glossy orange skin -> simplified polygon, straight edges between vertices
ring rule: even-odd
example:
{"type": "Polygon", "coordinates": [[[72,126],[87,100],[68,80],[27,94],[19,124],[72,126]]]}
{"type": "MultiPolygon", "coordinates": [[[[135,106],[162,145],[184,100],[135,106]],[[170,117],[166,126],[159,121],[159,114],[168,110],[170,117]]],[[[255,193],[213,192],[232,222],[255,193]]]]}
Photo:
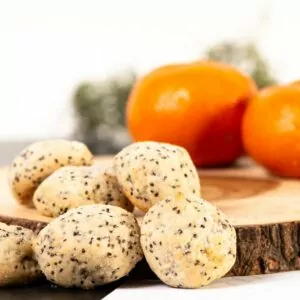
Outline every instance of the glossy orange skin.
{"type": "Polygon", "coordinates": [[[242,129],[245,148],[249,155],[253,157],[258,162],[277,175],[291,177],[300,177],[300,86],[294,85],[286,85],[284,86],[270,87],[262,91],[253,99],[245,112],[242,129]]]}
{"type": "Polygon", "coordinates": [[[188,150],[196,166],[212,166],[228,164],[232,162],[243,153],[240,130],[242,118],[247,102],[257,91],[255,83],[249,78],[231,66],[220,63],[202,61],[190,64],[181,64],[164,66],[151,72],[139,80],[134,87],[129,98],[127,108],[127,125],[133,141],[143,141],[150,140],[170,143],[182,146],[188,150]]]}

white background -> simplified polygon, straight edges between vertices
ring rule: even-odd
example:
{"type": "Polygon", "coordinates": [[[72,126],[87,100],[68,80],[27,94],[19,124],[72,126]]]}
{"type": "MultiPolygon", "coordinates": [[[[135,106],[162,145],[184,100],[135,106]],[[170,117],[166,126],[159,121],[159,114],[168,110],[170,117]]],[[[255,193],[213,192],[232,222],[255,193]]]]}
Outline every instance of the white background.
{"type": "Polygon", "coordinates": [[[239,39],[258,38],[261,49],[272,65],[277,77],[284,82],[300,78],[300,33],[299,0],[275,0],[271,1],[255,0],[248,1],[234,0],[153,0],[149,1],[127,0],[81,0],[25,0],[0,0],[0,139],[40,138],[52,135],[66,135],[72,131],[73,122],[70,101],[74,88],[83,79],[100,79],[117,71],[132,67],[139,73],[145,72],[158,65],[170,62],[197,59],[208,46],[224,39],[239,39]],[[260,26],[260,19],[266,19],[264,27],[260,26]]]}

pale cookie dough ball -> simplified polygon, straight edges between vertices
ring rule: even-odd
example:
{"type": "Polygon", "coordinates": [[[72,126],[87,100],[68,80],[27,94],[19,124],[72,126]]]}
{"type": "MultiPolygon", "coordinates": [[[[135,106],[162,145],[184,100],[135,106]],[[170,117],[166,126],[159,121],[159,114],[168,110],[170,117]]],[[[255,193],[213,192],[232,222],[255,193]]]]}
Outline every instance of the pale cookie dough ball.
{"type": "Polygon", "coordinates": [[[76,141],[58,140],[47,140],[45,141],[37,142],[26,147],[14,160],[9,171],[9,185],[17,201],[23,204],[30,203],[34,192],[37,187],[42,181],[56,170],[64,166],[69,165],[79,166],[82,165],[91,165],[93,157],[88,148],[82,143],[76,141]]]}
{"type": "Polygon", "coordinates": [[[190,196],[186,197],[180,196],[176,198],[168,198],[157,203],[148,211],[143,220],[141,227],[141,244],[146,259],[153,272],[165,283],[173,287],[190,288],[198,288],[206,285],[226,274],[231,268],[235,262],[236,256],[236,235],[234,227],[232,227],[226,217],[220,210],[210,203],[195,196],[190,196]]]}
{"type": "Polygon", "coordinates": [[[184,194],[194,194],[200,197],[200,186],[199,177],[196,169],[188,153],[184,148],[165,143],[149,142],[138,142],[130,145],[125,148],[114,157],[114,168],[117,179],[124,193],[133,204],[143,211],[147,211],[151,206],[160,200],[164,199],[168,196],[175,196],[180,192],[184,194]]]}
{"type": "Polygon", "coordinates": [[[33,281],[42,275],[33,254],[32,246],[33,240],[35,237],[34,233],[30,230],[19,226],[7,225],[3,223],[0,223],[0,286],[25,284],[33,281]]]}
{"type": "Polygon", "coordinates": [[[66,166],[57,170],[44,180],[37,188],[33,196],[33,203],[37,210],[43,215],[51,217],[56,217],[66,212],[71,208],[75,208],[83,205],[94,204],[95,202],[96,177],[99,176],[100,172],[91,167],[66,166]]]}
{"type": "Polygon", "coordinates": [[[129,273],[143,256],[140,244],[140,231],[136,220],[133,214],[121,208],[109,205],[96,204],[94,205],[89,205],[70,210],[65,214],[57,218],[44,228],[39,234],[36,241],[35,250],[37,259],[42,271],[49,281],[65,287],[80,287],[85,289],[89,289],[115,281],[129,273]]]}
{"type": "Polygon", "coordinates": [[[36,190],[33,197],[33,202],[38,211],[43,215],[51,217],[56,217],[66,212],[70,209],[85,205],[96,203],[115,205],[132,211],[132,206],[124,195],[123,195],[118,186],[114,175],[108,171],[105,172],[99,168],[91,167],[65,166],[56,171],[43,181],[36,190]]]}
{"type": "Polygon", "coordinates": [[[132,204],[123,193],[118,183],[114,170],[110,167],[110,168],[106,169],[104,173],[103,172],[98,180],[96,192],[95,199],[96,203],[118,206],[132,212],[134,207],[132,204]]]}

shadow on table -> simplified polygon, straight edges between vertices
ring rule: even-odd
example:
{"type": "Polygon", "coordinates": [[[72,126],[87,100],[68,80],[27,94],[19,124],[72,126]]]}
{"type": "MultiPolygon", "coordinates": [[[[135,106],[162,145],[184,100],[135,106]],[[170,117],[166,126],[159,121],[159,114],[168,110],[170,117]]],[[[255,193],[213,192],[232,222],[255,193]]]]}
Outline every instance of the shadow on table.
{"type": "Polygon", "coordinates": [[[98,300],[103,298],[111,292],[122,284],[126,280],[122,279],[118,281],[111,284],[100,287],[94,290],[85,290],[74,288],[67,289],[59,287],[47,282],[41,282],[37,284],[20,287],[14,287],[4,288],[0,289],[0,299],[3,300],[68,300],[98,300]]]}

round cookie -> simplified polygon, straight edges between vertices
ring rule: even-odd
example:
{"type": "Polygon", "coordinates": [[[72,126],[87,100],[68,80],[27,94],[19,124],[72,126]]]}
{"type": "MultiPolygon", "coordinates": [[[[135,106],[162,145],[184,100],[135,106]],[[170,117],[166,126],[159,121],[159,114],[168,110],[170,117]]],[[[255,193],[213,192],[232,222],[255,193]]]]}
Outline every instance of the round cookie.
{"type": "Polygon", "coordinates": [[[146,259],[153,272],[165,283],[173,287],[188,288],[198,288],[207,285],[213,281],[225,275],[231,268],[235,262],[236,256],[236,235],[234,227],[230,224],[225,215],[216,207],[210,203],[197,197],[192,195],[185,197],[179,195],[175,198],[168,198],[157,203],[148,211],[143,220],[141,227],[141,244],[146,259]]]}
{"type": "Polygon", "coordinates": [[[200,183],[197,171],[188,153],[184,148],[170,144],[154,142],[138,142],[130,145],[125,148],[116,155],[114,159],[114,168],[117,179],[121,187],[123,192],[133,204],[143,211],[147,211],[151,206],[160,200],[164,199],[168,196],[174,196],[179,192],[186,194],[194,194],[200,197],[200,183]]]}
{"type": "Polygon", "coordinates": [[[0,287],[10,285],[17,285],[29,283],[41,276],[41,273],[33,254],[32,246],[33,240],[35,237],[34,233],[30,230],[19,226],[7,225],[3,223],[0,223],[0,287]]]}
{"type": "Polygon", "coordinates": [[[92,167],[65,166],[61,168],[53,173],[40,184],[33,195],[33,202],[38,211],[43,215],[51,217],[56,217],[66,212],[70,209],[85,205],[96,203],[115,205],[123,208],[132,211],[133,207],[122,193],[117,183],[115,176],[109,170],[104,172],[100,168],[92,167]]]}
{"type": "Polygon", "coordinates": [[[82,165],[91,165],[93,157],[88,148],[82,143],[76,141],[60,140],[44,140],[46,141],[37,142],[32,144],[27,147],[14,159],[9,171],[9,185],[17,201],[22,204],[26,204],[31,202],[33,194],[38,185],[47,177],[56,170],[64,166],[69,165],[79,166],[82,165]]]}
{"type": "Polygon", "coordinates": [[[128,211],[132,212],[134,208],[132,204],[123,193],[119,185],[114,171],[112,167],[107,169],[99,176],[98,181],[99,188],[96,189],[95,194],[95,202],[97,203],[118,206],[127,210],[128,211]]]}
{"type": "Polygon", "coordinates": [[[129,273],[143,256],[140,244],[140,231],[136,220],[133,214],[121,208],[115,206],[98,204],[94,204],[72,209],[54,220],[41,230],[36,240],[35,251],[37,259],[42,271],[48,280],[64,287],[80,287],[85,289],[89,289],[115,281],[129,273]]]}

